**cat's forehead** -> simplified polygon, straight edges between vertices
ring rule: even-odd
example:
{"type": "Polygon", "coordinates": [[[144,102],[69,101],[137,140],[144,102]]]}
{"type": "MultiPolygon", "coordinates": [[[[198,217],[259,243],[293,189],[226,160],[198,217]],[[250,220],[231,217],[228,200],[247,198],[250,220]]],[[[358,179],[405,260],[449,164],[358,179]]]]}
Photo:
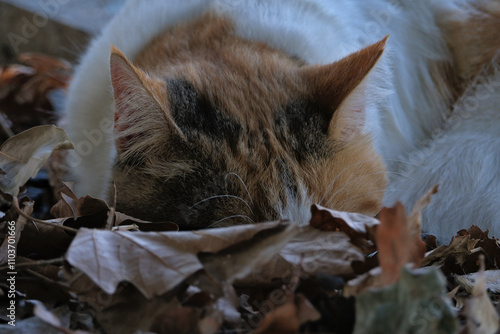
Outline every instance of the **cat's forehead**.
{"type": "Polygon", "coordinates": [[[238,140],[242,133],[243,129],[240,118],[223,111],[203,94],[197,91],[192,83],[184,79],[167,79],[165,80],[169,103],[169,110],[176,124],[180,129],[188,138],[197,137],[201,135],[205,138],[213,140],[223,140],[228,143],[229,147],[232,151],[236,151],[238,140]]]}
{"type": "Polygon", "coordinates": [[[249,128],[260,127],[270,122],[273,115],[287,105],[298,100],[308,98],[307,89],[296,72],[297,68],[275,60],[257,59],[250,57],[240,57],[236,60],[218,59],[217,64],[210,61],[199,61],[180,65],[171,71],[164,79],[170,107],[176,109],[177,113],[196,110],[206,114],[210,114],[221,124],[228,124],[228,128],[234,129],[228,119],[243,123],[249,128]]]}

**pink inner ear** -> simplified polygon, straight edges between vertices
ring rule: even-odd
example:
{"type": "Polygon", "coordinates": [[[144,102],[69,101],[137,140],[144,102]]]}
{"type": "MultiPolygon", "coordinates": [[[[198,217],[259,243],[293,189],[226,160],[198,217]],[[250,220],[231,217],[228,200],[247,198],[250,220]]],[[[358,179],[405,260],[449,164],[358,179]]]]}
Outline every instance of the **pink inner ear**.
{"type": "Polygon", "coordinates": [[[121,59],[111,59],[111,67],[110,71],[113,89],[115,99],[122,99],[130,94],[130,87],[125,82],[129,81],[131,76],[134,75],[129,69],[123,68],[125,66],[129,66],[121,59]]]}
{"type": "Polygon", "coordinates": [[[339,140],[344,141],[349,141],[359,135],[364,133],[364,131],[366,120],[366,105],[367,101],[366,90],[367,88],[365,84],[360,83],[343,102],[334,114],[332,121],[332,128],[334,137],[339,140]]]}
{"type": "Polygon", "coordinates": [[[135,135],[120,136],[119,134],[130,128],[131,124],[127,124],[127,117],[133,110],[130,99],[134,89],[133,82],[138,79],[129,64],[122,58],[113,53],[111,57],[110,70],[111,78],[113,89],[115,102],[114,125],[114,129],[116,136],[116,145],[119,152],[126,150],[127,144],[135,138],[135,135]]]}

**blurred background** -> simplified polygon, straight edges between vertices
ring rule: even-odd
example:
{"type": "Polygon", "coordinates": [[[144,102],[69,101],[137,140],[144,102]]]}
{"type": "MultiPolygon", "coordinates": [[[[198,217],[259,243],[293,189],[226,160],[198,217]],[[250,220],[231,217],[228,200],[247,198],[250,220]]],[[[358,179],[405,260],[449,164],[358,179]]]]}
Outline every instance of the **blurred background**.
{"type": "Polygon", "coordinates": [[[124,4],[125,0],[0,0],[0,64],[5,64],[16,62],[17,56],[23,52],[39,52],[74,62],[84,50],[91,37],[99,32],[105,24],[124,4]]]}
{"type": "MultiPolygon", "coordinates": [[[[104,26],[123,5],[126,0],[0,0],[0,145],[18,133],[39,125],[58,124],[66,94],[66,90],[71,80],[74,66],[83,53],[92,37],[98,34],[104,26]]],[[[67,180],[67,171],[64,162],[65,151],[58,151],[53,154],[51,158],[34,178],[30,180],[22,191],[37,203],[33,216],[40,218],[50,217],[49,210],[58,199],[57,190],[61,189],[62,181],[67,180]]],[[[9,209],[11,203],[0,195],[0,213],[5,212],[9,209]]]]}

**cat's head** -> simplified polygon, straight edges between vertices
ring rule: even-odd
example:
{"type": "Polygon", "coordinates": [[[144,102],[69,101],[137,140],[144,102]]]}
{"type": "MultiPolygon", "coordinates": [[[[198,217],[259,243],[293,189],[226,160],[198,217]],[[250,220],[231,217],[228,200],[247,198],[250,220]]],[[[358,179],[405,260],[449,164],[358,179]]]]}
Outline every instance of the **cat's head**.
{"type": "Polygon", "coordinates": [[[154,221],[172,221],[184,228],[197,228],[229,224],[267,221],[282,218],[294,219],[292,212],[309,209],[308,204],[317,203],[330,208],[374,215],[380,209],[386,183],[384,166],[365,130],[366,106],[370,97],[366,91],[366,80],[382,53],[385,44],[384,40],[332,64],[309,66],[262,45],[249,43],[236,46],[228,50],[219,50],[217,54],[151,66],[134,66],[115,48],[111,55],[111,74],[115,100],[115,136],[118,155],[113,172],[117,190],[117,209],[135,216],[154,221]]]}

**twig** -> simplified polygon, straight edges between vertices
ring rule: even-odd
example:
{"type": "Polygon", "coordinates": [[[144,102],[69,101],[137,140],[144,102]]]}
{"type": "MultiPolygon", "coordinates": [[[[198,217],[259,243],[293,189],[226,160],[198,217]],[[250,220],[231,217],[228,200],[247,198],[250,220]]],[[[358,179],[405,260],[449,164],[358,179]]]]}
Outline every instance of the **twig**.
{"type": "MultiPolygon", "coordinates": [[[[20,263],[16,263],[15,267],[17,268],[28,267],[36,267],[51,264],[55,264],[60,263],[64,261],[64,260],[63,256],[59,258],[47,260],[42,260],[31,262],[20,263]]],[[[4,270],[9,269],[9,265],[5,265],[0,267],[0,271],[4,270]]]]}
{"type": "Polygon", "coordinates": [[[19,204],[18,200],[16,196],[13,196],[13,206],[19,215],[34,222],[39,223],[44,225],[53,226],[51,227],[62,229],[66,231],[71,232],[76,234],[78,231],[78,229],[71,228],[66,226],[62,225],[55,224],[51,222],[46,222],[27,215],[19,208],[19,204]]]}
{"type": "Polygon", "coordinates": [[[68,288],[68,286],[63,283],[56,281],[45,276],[35,271],[30,269],[26,269],[26,273],[27,272],[31,275],[45,282],[46,283],[56,285],[63,288],[68,288]]]}
{"type": "Polygon", "coordinates": [[[113,197],[113,205],[108,212],[108,216],[105,229],[108,230],[112,230],[114,227],[116,218],[115,216],[116,208],[115,210],[116,206],[117,190],[116,185],[113,181],[114,196],[113,197]]]}

